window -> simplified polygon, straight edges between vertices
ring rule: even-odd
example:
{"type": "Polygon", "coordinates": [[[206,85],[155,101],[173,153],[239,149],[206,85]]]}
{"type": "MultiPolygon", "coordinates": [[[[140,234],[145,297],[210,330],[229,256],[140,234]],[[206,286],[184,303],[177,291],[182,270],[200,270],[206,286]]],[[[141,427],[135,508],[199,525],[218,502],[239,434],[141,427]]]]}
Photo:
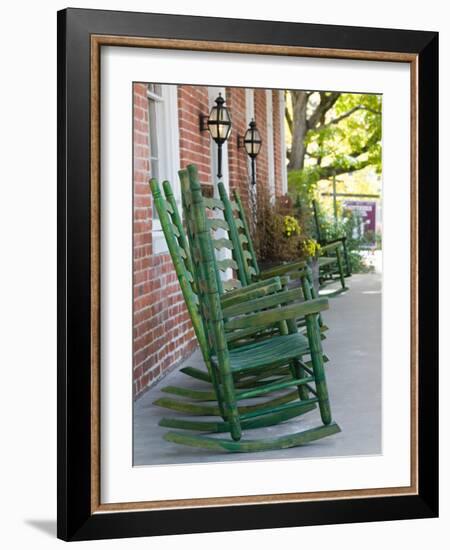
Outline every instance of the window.
{"type": "MultiPolygon", "coordinates": [[[[172,187],[179,207],[181,206],[181,197],[178,177],[179,163],[179,141],[177,91],[177,86],[173,86],[157,84],[149,84],[147,93],[148,101],[150,165],[150,177],[157,179],[160,184],[165,180],[169,181],[172,187]]],[[[152,217],[152,236],[153,254],[157,254],[167,252],[167,246],[156,210],[153,206],[152,217]]]]}

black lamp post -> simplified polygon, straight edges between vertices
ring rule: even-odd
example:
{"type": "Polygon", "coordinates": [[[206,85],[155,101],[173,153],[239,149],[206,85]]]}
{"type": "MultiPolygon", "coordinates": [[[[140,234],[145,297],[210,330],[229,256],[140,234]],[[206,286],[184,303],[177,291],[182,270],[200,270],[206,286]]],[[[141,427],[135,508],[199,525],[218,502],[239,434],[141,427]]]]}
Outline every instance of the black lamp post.
{"type": "Polygon", "coordinates": [[[229,138],[231,131],[231,119],[230,114],[226,106],[224,105],[225,101],[221,95],[221,92],[215,100],[216,105],[213,106],[209,115],[210,116],[202,115],[200,117],[200,130],[209,130],[211,136],[218,146],[218,171],[217,175],[220,179],[222,176],[222,144],[229,138]]]}
{"type": "Polygon", "coordinates": [[[255,166],[255,160],[260,151],[262,143],[262,139],[256,126],[256,123],[254,119],[252,119],[242,141],[240,145],[245,147],[246,152],[251,159],[251,179],[252,185],[256,185],[255,166]]]}

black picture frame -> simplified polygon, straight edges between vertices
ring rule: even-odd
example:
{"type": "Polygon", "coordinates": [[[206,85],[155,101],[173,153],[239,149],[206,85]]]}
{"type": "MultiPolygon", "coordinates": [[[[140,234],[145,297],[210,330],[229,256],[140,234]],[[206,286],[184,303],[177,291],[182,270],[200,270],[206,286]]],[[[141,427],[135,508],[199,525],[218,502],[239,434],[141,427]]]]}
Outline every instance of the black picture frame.
{"type": "Polygon", "coordinates": [[[79,9],[67,9],[58,12],[58,427],[58,537],[65,540],[80,540],[267,528],[436,517],[438,513],[438,161],[438,33],[432,32],[245,20],[79,9]],[[291,46],[356,51],[398,52],[416,54],[418,62],[418,100],[417,104],[418,148],[418,310],[418,491],[417,495],[227,506],[92,513],[91,426],[91,231],[90,160],[91,154],[90,85],[91,35],[107,35],[291,46]]]}

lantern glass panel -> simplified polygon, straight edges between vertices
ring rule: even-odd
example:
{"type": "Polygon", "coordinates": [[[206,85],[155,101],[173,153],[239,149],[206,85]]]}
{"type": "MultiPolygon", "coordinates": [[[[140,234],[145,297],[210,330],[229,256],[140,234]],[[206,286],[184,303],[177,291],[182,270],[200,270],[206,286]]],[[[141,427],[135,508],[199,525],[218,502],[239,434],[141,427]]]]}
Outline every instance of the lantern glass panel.
{"type": "Polygon", "coordinates": [[[213,106],[211,109],[209,117],[209,122],[214,122],[214,123],[218,121],[219,115],[218,110],[219,110],[218,106],[213,106]]]}
{"type": "Polygon", "coordinates": [[[254,142],[253,143],[253,153],[254,155],[258,155],[261,147],[261,141],[256,141],[254,142]]]}
{"type": "Polygon", "coordinates": [[[219,124],[218,129],[218,134],[220,138],[224,140],[228,139],[229,135],[231,131],[231,126],[228,122],[228,124],[219,124]]]}
{"type": "Polygon", "coordinates": [[[224,105],[224,101],[220,94],[216,100],[216,104],[211,109],[207,124],[212,139],[219,145],[220,145],[228,139],[231,132],[231,117],[229,111],[224,105]]]}
{"type": "Polygon", "coordinates": [[[249,128],[246,132],[244,139],[244,143],[245,149],[248,155],[252,156],[256,156],[259,152],[261,147],[261,138],[259,133],[257,129],[253,128],[249,128]]]}
{"type": "Polygon", "coordinates": [[[212,138],[215,139],[218,137],[218,107],[214,106],[211,110],[208,120],[208,128],[210,132],[212,138]]]}
{"type": "Polygon", "coordinates": [[[218,138],[218,127],[217,123],[213,123],[213,124],[208,123],[208,128],[210,132],[211,136],[214,140],[218,138]]]}
{"type": "Polygon", "coordinates": [[[227,109],[223,107],[220,107],[219,110],[218,115],[218,119],[222,122],[230,122],[230,117],[229,113],[227,109]]]}
{"type": "Polygon", "coordinates": [[[231,122],[228,110],[222,107],[213,107],[211,111],[210,116],[208,120],[208,127],[212,138],[215,140],[217,139],[224,140],[228,139],[231,129],[231,122]]]}

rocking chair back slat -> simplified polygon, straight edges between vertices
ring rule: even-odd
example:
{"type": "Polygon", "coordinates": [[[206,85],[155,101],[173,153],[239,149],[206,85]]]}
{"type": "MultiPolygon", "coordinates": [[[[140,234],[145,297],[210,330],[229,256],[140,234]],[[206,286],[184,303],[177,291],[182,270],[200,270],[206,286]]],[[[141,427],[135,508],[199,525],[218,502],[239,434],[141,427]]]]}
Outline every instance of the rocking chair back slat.
{"type": "MultiPolygon", "coordinates": [[[[192,274],[186,269],[187,258],[183,257],[181,252],[183,248],[181,244],[183,232],[177,238],[169,212],[170,201],[164,199],[161,193],[158,182],[153,178],[150,183],[156,209],[158,213],[161,224],[182,292],[202,354],[207,365],[210,366],[208,344],[203,321],[199,313],[198,298],[196,292],[193,287],[192,274]]],[[[171,191],[167,181],[165,187],[166,192],[171,191]]]]}
{"type": "Polygon", "coordinates": [[[224,229],[222,230],[229,231],[229,228],[230,229],[228,224],[225,220],[218,218],[207,219],[207,227],[211,230],[224,229]]]}
{"type": "Polygon", "coordinates": [[[233,215],[232,207],[228,198],[223,182],[219,182],[218,187],[219,195],[224,206],[224,216],[227,222],[228,222],[230,238],[235,246],[234,251],[234,257],[238,265],[238,275],[243,285],[247,285],[251,283],[251,274],[248,269],[248,263],[244,258],[242,254],[243,249],[239,240],[239,230],[236,224],[238,220],[233,215]]]}
{"type": "Polygon", "coordinates": [[[217,267],[222,271],[226,271],[226,270],[231,268],[236,270],[238,268],[237,264],[234,260],[230,258],[228,258],[221,260],[217,260],[216,263],[217,267]]]}
{"type": "Polygon", "coordinates": [[[231,237],[239,250],[238,254],[242,265],[242,270],[245,276],[245,280],[243,284],[248,285],[258,278],[260,272],[247,221],[246,221],[244,212],[239,205],[240,198],[238,192],[234,190],[234,194],[239,200],[233,201],[229,198],[223,183],[219,181],[218,186],[219,194],[224,205],[224,216],[234,234],[231,237]]]}
{"type": "Polygon", "coordinates": [[[247,248],[251,256],[252,266],[255,270],[255,275],[259,277],[260,271],[256,254],[251,236],[249,225],[246,217],[245,212],[239,192],[236,190],[234,190],[234,201],[236,205],[236,211],[238,216],[242,223],[243,227],[243,233],[247,240],[247,248]]]}
{"type": "Polygon", "coordinates": [[[190,254],[190,250],[187,238],[183,226],[174,194],[170,184],[168,181],[163,181],[163,188],[166,201],[164,204],[168,213],[169,213],[172,223],[178,230],[178,240],[180,252],[184,260],[189,280],[194,284],[194,292],[195,290],[195,281],[193,275],[193,266],[190,254]]]}
{"type": "Polygon", "coordinates": [[[229,248],[227,249],[233,250],[234,247],[232,241],[228,239],[224,238],[216,238],[218,239],[214,239],[213,244],[216,249],[220,250],[224,248],[229,248]]]}
{"type": "Polygon", "coordinates": [[[223,210],[224,206],[221,200],[214,198],[212,198],[204,197],[204,203],[207,208],[223,210]]]}

